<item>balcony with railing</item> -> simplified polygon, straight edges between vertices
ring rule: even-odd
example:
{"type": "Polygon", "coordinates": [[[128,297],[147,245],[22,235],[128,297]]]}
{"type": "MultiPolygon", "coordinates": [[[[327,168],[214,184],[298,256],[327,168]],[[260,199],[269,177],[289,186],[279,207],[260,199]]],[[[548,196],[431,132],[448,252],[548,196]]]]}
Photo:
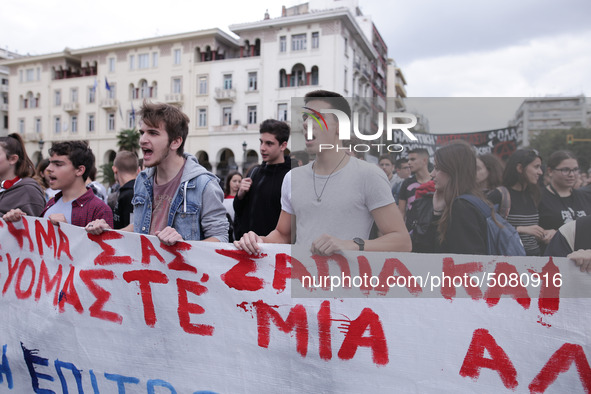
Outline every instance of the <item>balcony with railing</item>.
{"type": "Polygon", "coordinates": [[[70,113],[78,113],[80,109],[79,103],[75,102],[70,102],[68,103],[64,103],[63,108],[64,111],[70,113]]]}
{"type": "Polygon", "coordinates": [[[118,107],[118,100],[116,99],[111,99],[105,99],[101,101],[101,108],[105,109],[106,110],[110,110],[117,109],[118,107]]]}
{"type": "Polygon", "coordinates": [[[179,93],[175,93],[173,94],[169,94],[165,95],[165,102],[171,104],[182,104],[184,100],[183,94],[179,93]]]}
{"type": "Polygon", "coordinates": [[[236,99],[236,89],[228,89],[216,88],[215,91],[215,99],[218,101],[229,101],[234,102],[236,99]]]}

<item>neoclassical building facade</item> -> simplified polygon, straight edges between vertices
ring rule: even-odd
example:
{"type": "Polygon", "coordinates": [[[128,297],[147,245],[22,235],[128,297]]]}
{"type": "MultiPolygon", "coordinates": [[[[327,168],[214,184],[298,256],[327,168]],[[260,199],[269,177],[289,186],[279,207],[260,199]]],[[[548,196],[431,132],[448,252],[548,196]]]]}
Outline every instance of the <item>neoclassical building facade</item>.
{"type": "MultiPolygon", "coordinates": [[[[191,119],[190,130],[185,150],[211,165],[214,173],[224,177],[228,170],[245,167],[247,162],[259,162],[258,129],[261,122],[269,117],[291,122],[291,97],[301,97],[311,90],[324,89],[336,91],[348,97],[370,97],[383,109],[386,105],[388,65],[387,46],[369,17],[362,14],[357,6],[357,0],[313,0],[305,4],[283,9],[280,18],[269,18],[267,13],[260,21],[229,26],[237,38],[219,29],[212,29],[79,49],[66,48],[63,52],[5,60],[1,63],[9,68],[9,96],[10,132],[20,132],[27,142],[30,155],[38,159],[41,152],[45,157],[52,142],[73,139],[87,140],[97,158],[97,166],[112,160],[117,150],[116,137],[120,130],[136,127],[138,119],[134,115],[144,100],[169,103],[180,106],[191,119]]],[[[303,133],[293,130],[294,139],[303,133]]]]}

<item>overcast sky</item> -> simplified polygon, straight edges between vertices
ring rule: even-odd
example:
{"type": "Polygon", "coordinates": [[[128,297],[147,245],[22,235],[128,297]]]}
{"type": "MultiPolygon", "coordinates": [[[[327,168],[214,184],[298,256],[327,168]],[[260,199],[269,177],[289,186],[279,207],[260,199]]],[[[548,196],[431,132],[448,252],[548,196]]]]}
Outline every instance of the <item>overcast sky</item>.
{"type": "MultiPolygon", "coordinates": [[[[404,1],[358,0],[363,13],[371,16],[389,48],[389,56],[395,59],[406,77],[408,95],[416,97],[532,96],[589,94],[591,89],[591,0],[497,0],[493,1],[463,0],[408,0],[404,1]]],[[[228,25],[261,20],[267,8],[272,18],[280,16],[281,5],[291,6],[306,1],[234,0],[207,1],[169,0],[165,1],[109,0],[93,1],[9,0],[3,2],[0,17],[0,47],[20,53],[41,54],[61,51],[66,47],[77,49],[91,46],[218,27],[227,30],[228,25]]]]}

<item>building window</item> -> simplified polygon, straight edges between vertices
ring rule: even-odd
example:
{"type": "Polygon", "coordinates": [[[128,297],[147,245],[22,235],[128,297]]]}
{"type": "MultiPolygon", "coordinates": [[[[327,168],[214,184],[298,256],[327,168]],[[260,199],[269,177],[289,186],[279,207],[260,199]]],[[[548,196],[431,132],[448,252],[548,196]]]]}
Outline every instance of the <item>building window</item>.
{"type": "Polygon", "coordinates": [[[129,60],[129,68],[130,70],[134,70],[135,68],[135,57],[134,55],[130,55],[129,60]]]}
{"type": "Polygon", "coordinates": [[[311,37],[312,44],[312,48],[317,49],[315,48],[319,48],[319,32],[312,32],[311,37]]]}
{"type": "Polygon", "coordinates": [[[311,70],[311,85],[318,85],[319,83],[319,71],[317,66],[313,66],[311,70]]]}
{"type": "Polygon", "coordinates": [[[115,99],[116,97],[116,86],[113,84],[109,84],[106,86],[110,87],[107,89],[107,98],[110,99],[115,99]]]}
{"type": "Polygon", "coordinates": [[[248,111],[248,118],[247,116],[248,122],[248,124],[256,124],[257,122],[257,107],[255,106],[248,106],[247,113],[248,111]]]}
{"type": "Polygon", "coordinates": [[[133,100],[139,99],[139,87],[137,88],[134,87],[134,85],[131,85],[130,88],[132,101],[133,100]]]}
{"type": "Polygon", "coordinates": [[[95,86],[93,86],[88,89],[88,103],[95,103],[96,99],[96,90],[95,86]]]}
{"type": "Polygon", "coordinates": [[[35,133],[40,134],[42,129],[41,128],[41,118],[35,118],[35,133]]]}
{"type": "Polygon", "coordinates": [[[173,53],[174,58],[173,63],[175,65],[180,65],[181,63],[181,49],[175,49],[173,53]]]}
{"type": "Polygon", "coordinates": [[[248,90],[251,91],[256,91],[257,89],[257,72],[249,72],[248,75],[248,90]]]}
{"type": "Polygon", "coordinates": [[[288,85],[287,82],[287,75],[285,70],[283,69],[281,69],[279,75],[279,87],[285,87],[288,85]]]}
{"type": "Polygon", "coordinates": [[[198,127],[207,127],[207,109],[205,108],[199,108],[198,111],[198,127]]]}
{"type": "Polygon", "coordinates": [[[225,74],[223,77],[223,86],[225,90],[233,89],[232,88],[232,75],[230,74],[225,74]]]}
{"type": "Polygon", "coordinates": [[[18,124],[18,130],[19,134],[24,134],[25,130],[25,120],[23,119],[19,119],[18,124]]]}
{"type": "Polygon", "coordinates": [[[115,58],[112,57],[108,59],[108,71],[111,73],[115,72],[115,58]]]}
{"type": "Polygon", "coordinates": [[[109,131],[111,131],[115,130],[115,114],[113,113],[109,113],[107,116],[107,127],[109,131]]]}
{"type": "Polygon", "coordinates": [[[231,125],[232,123],[232,108],[230,107],[223,107],[223,125],[231,125]]]}
{"type": "Polygon", "coordinates": [[[344,90],[347,91],[348,91],[348,71],[346,67],[344,70],[344,90]]]}
{"type": "Polygon", "coordinates": [[[88,131],[90,132],[94,132],[95,130],[95,118],[94,114],[89,114],[88,117],[88,131]]]}
{"type": "Polygon", "coordinates": [[[29,108],[38,108],[39,106],[39,96],[35,97],[32,92],[29,92],[23,100],[22,98],[22,105],[21,103],[22,108],[26,109],[29,108]]]}
{"type": "Polygon", "coordinates": [[[296,51],[305,50],[306,48],[306,34],[298,34],[296,35],[292,35],[292,44],[291,49],[292,51],[296,51]]]}
{"type": "Polygon", "coordinates": [[[157,68],[158,66],[158,54],[157,52],[153,52],[152,55],[152,66],[153,68],[157,68]]]}
{"type": "Polygon", "coordinates": [[[206,95],[208,90],[208,83],[207,76],[200,76],[198,82],[198,94],[201,95],[206,95]]]}
{"type": "Polygon", "coordinates": [[[150,96],[150,89],[148,85],[147,81],[143,80],[140,84],[140,98],[149,98],[150,96]]]}
{"type": "Polygon", "coordinates": [[[290,81],[290,86],[303,86],[307,85],[306,74],[305,67],[301,64],[296,64],[292,69],[290,81]]]}
{"type": "Polygon", "coordinates": [[[348,38],[346,37],[344,37],[344,52],[345,56],[349,57],[348,56],[348,38]]]}
{"type": "Polygon", "coordinates": [[[135,129],[135,111],[133,108],[131,112],[130,110],[127,115],[127,124],[129,129],[135,129]]]}
{"type": "Polygon", "coordinates": [[[61,120],[60,116],[56,116],[54,119],[54,132],[56,133],[60,133],[61,131],[61,120]]]}
{"type": "Polygon", "coordinates": [[[56,106],[60,106],[61,104],[61,90],[56,90],[54,93],[54,105],[56,106]]]}
{"type": "Polygon", "coordinates": [[[173,78],[172,81],[172,93],[175,94],[180,94],[182,91],[182,83],[181,78],[173,78]]]}
{"type": "Polygon", "coordinates": [[[138,69],[145,69],[149,68],[149,54],[139,54],[138,57],[138,69]]]}
{"type": "Polygon", "coordinates": [[[279,47],[280,52],[286,52],[287,47],[286,40],[286,36],[280,36],[279,43],[280,49],[279,47]]]}
{"type": "Polygon", "coordinates": [[[279,105],[278,103],[277,118],[278,120],[283,121],[287,121],[287,104],[285,103],[280,103],[279,105]]]}
{"type": "Polygon", "coordinates": [[[77,116],[72,116],[71,119],[71,132],[73,133],[77,133],[78,131],[78,121],[77,116]]]}
{"type": "Polygon", "coordinates": [[[72,103],[77,103],[78,101],[78,89],[76,88],[71,88],[70,92],[71,100],[72,103]]]}
{"type": "Polygon", "coordinates": [[[33,68],[29,68],[31,69],[26,69],[26,81],[29,82],[34,81],[35,79],[35,69],[33,68]]]}

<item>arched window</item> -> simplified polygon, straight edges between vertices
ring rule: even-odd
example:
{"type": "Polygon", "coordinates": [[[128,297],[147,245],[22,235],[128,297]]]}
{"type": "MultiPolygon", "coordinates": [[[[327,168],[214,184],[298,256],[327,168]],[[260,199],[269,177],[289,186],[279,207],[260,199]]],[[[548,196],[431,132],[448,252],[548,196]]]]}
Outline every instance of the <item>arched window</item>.
{"type": "Polygon", "coordinates": [[[231,149],[227,148],[223,148],[218,154],[219,159],[218,162],[216,174],[220,179],[225,179],[230,170],[235,170],[238,168],[235,162],[234,154],[231,149]]]}
{"type": "Polygon", "coordinates": [[[129,96],[131,99],[132,100],[138,99],[139,98],[139,94],[138,89],[136,89],[133,83],[129,85],[129,96]]]}
{"type": "Polygon", "coordinates": [[[141,80],[139,84],[139,88],[140,98],[144,99],[145,98],[149,98],[150,96],[150,90],[148,86],[148,84],[146,80],[141,80]]]}
{"type": "Polygon", "coordinates": [[[251,47],[250,42],[249,40],[245,40],[244,43],[242,56],[245,57],[250,57],[251,55],[251,47]]]}
{"type": "Polygon", "coordinates": [[[157,82],[155,81],[153,81],[151,87],[150,86],[149,97],[152,98],[156,98],[157,96],[157,89],[158,91],[157,82]]]}
{"type": "Polygon", "coordinates": [[[255,41],[254,56],[260,56],[260,46],[261,42],[260,39],[256,39],[255,41]]]}
{"type": "Polygon", "coordinates": [[[293,66],[291,74],[290,86],[302,86],[307,85],[305,67],[301,64],[297,64],[293,66]]]}
{"type": "Polygon", "coordinates": [[[281,69],[279,75],[279,87],[287,87],[287,75],[285,69],[281,69]]]}
{"type": "Polygon", "coordinates": [[[319,83],[319,71],[317,66],[313,66],[311,70],[311,80],[310,84],[313,85],[318,85],[319,83]]]}

